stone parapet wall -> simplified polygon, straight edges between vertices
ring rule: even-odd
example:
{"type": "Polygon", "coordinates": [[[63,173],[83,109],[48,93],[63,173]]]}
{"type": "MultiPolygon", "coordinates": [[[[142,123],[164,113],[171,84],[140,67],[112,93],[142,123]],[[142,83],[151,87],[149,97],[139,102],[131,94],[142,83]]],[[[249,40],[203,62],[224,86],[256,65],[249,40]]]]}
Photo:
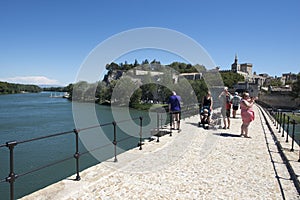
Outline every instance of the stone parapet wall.
{"type": "Polygon", "coordinates": [[[273,107],[280,108],[290,108],[299,109],[300,107],[300,99],[292,99],[294,98],[286,94],[263,94],[259,96],[259,100],[273,107]]]}

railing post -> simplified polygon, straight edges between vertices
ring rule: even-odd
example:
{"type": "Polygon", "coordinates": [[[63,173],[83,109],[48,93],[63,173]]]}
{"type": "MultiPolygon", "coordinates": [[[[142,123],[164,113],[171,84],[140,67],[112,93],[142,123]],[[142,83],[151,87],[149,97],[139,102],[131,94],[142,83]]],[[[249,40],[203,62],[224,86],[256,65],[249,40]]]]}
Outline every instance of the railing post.
{"type": "Polygon", "coordinates": [[[9,182],[10,184],[10,199],[12,200],[16,199],[14,197],[14,183],[17,177],[17,176],[14,172],[14,148],[17,144],[17,142],[15,141],[9,141],[11,142],[7,142],[6,145],[9,149],[10,153],[10,172],[7,178],[6,177],[6,182],[9,182]]]}
{"type": "MultiPolygon", "coordinates": [[[[169,111],[170,117],[170,136],[172,136],[172,126],[173,120],[172,111],[169,111]]],[[[174,121],[174,123],[175,123],[175,122],[174,121]]],[[[174,124],[174,126],[175,126],[175,125],[174,124]]]]}
{"type": "Polygon", "coordinates": [[[159,121],[160,117],[159,119],[159,113],[157,108],[157,133],[159,133],[159,121]]]}
{"type": "Polygon", "coordinates": [[[271,115],[271,120],[274,125],[274,114],[273,110],[275,109],[271,108],[273,109],[268,113],[271,115]]]}
{"type": "Polygon", "coordinates": [[[115,157],[114,162],[115,162],[119,161],[117,159],[117,148],[116,150],[117,145],[116,132],[116,122],[114,121],[111,123],[113,124],[114,134],[114,138],[113,142],[114,146],[114,155],[115,157]]]}
{"type": "Polygon", "coordinates": [[[295,133],[295,120],[293,120],[293,124],[292,137],[292,146],[291,151],[294,151],[294,147],[295,133]]]}
{"type": "Polygon", "coordinates": [[[79,150],[79,131],[76,129],[72,130],[74,131],[76,138],[76,153],[75,151],[74,157],[76,160],[76,172],[77,174],[75,180],[78,181],[81,179],[79,173],[79,159],[80,155],[79,150]]]}
{"type": "Polygon", "coordinates": [[[163,127],[163,123],[162,125],[163,121],[163,116],[161,112],[160,117],[160,127],[162,130],[163,127]]]}
{"type": "Polygon", "coordinates": [[[276,120],[277,124],[276,122],[277,126],[276,124],[276,129],[278,129],[279,123],[279,111],[277,111],[276,114],[276,120]]]}
{"type": "Polygon", "coordinates": [[[142,125],[143,117],[140,116],[139,118],[140,120],[140,132],[139,136],[140,134],[140,139],[139,146],[140,146],[139,150],[142,150],[142,125]]]}
{"type": "Polygon", "coordinates": [[[289,132],[289,126],[290,120],[290,116],[287,116],[287,131],[286,142],[288,142],[289,132]]]}
{"type": "Polygon", "coordinates": [[[284,133],[285,129],[284,131],[285,125],[285,116],[286,114],[284,112],[283,116],[282,129],[283,129],[282,132],[282,137],[284,137],[284,133]]]}
{"type": "Polygon", "coordinates": [[[280,112],[280,122],[279,129],[279,133],[281,133],[282,119],[282,112],[280,112]]]}
{"type": "MultiPolygon", "coordinates": [[[[300,162],[300,148],[299,151],[299,155],[298,162],[300,162]]],[[[299,143],[300,145],[300,141],[299,139],[299,143]]]]}

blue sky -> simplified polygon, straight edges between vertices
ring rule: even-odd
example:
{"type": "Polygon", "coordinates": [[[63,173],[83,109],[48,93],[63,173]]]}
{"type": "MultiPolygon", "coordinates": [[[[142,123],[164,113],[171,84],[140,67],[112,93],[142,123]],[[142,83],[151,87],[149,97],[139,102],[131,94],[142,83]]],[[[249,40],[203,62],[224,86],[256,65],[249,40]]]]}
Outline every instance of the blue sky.
{"type": "MultiPolygon", "coordinates": [[[[110,37],[121,32],[136,28],[149,27],[160,27],[174,30],[184,34],[196,41],[207,51],[217,66],[223,69],[229,69],[237,52],[240,63],[253,63],[253,71],[260,73],[267,73],[273,76],[279,76],[283,73],[291,72],[296,73],[300,72],[300,0],[279,1],[255,0],[248,1],[234,0],[143,0],[75,1],[53,0],[49,1],[31,0],[16,1],[0,0],[0,81],[44,83],[64,85],[75,81],[79,69],[84,60],[96,46],[110,37]]],[[[145,51],[144,53],[139,52],[135,55],[140,63],[143,59],[154,60],[161,60],[163,64],[167,64],[176,57],[145,51]]],[[[127,57],[123,56],[117,62],[123,61],[133,62],[134,54],[127,57]]]]}

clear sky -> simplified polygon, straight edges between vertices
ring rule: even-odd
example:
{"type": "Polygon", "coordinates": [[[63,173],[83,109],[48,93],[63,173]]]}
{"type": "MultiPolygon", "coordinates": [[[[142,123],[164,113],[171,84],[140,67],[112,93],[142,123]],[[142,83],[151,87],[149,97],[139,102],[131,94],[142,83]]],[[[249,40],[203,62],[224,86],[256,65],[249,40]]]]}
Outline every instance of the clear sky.
{"type": "MultiPolygon", "coordinates": [[[[224,69],[229,69],[237,53],[240,63],[253,63],[253,71],[260,73],[267,73],[273,76],[280,76],[284,73],[300,73],[300,0],[294,0],[253,0],[249,1],[235,0],[124,0],[99,0],[95,1],[57,0],[22,0],[17,1],[11,0],[0,0],[0,80],[13,82],[68,85],[67,84],[75,81],[80,66],[88,55],[97,45],[113,35],[130,29],[146,27],[158,27],[170,29],[180,32],[190,37],[203,46],[217,65],[224,69]]],[[[152,60],[156,58],[149,54],[145,51],[136,55],[139,62],[145,59],[152,60]]],[[[134,63],[132,55],[127,58],[129,63],[134,63]]],[[[170,59],[161,60],[163,64],[169,64],[170,59]]]]}

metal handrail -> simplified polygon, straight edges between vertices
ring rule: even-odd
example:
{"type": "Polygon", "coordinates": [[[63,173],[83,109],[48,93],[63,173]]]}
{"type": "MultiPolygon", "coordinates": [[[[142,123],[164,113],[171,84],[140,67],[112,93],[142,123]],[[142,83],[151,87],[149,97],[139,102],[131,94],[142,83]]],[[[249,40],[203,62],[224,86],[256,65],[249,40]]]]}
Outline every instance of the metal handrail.
{"type": "MultiPolygon", "coordinates": [[[[290,136],[292,140],[291,143],[291,147],[290,151],[294,151],[295,135],[295,131],[296,120],[291,117],[284,112],[279,110],[276,110],[276,112],[269,113],[273,118],[274,119],[274,123],[273,123],[276,129],[279,129],[278,133],[280,133],[282,128],[282,135],[280,136],[284,137],[284,132],[286,132],[286,138],[285,142],[288,143],[289,141],[288,137],[289,138],[290,136]],[[290,133],[290,123],[292,126],[292,130],[290,133]]],[[[272,109],[272,111],[274,110],[276,109],[272,109]]],[[[300,154],[299,155],[300,157],[300,154]]]]}
{"type": "MultiPolygon", "coordinates": [[[[48,135],[34,138],[26,140],[16,141],[9,141],[4,144],[0,144],[0,148],[6,147],[9,148],[9,152],[10,156],[9,160],[10,166],[9,168],[10,172],[8,176],[0,181],[0,183],[5,182],[10,182],[10,198],[11,200],[15,199],[14,191],[15,191],[14,187],[14,183],[17,178],[33,173],[38,171],[58,164],[74,158],[76,159],[76,176],[75,180],[80,181],[79,168],[79,156],[89,153],[98,149],[103,148],[111,144],[107,144],[97,148],[87,151],[83,153],[79,153],[79,145],[78,147],[79,138],[78,136],[81,131],[111,125],[115,127],[117,123],[122,123],[139,119],[140,121],[144,120],[142,116],[134,118],[128,119],[117,122],[108,123],[92,126],[80,129],[75,129],[71,131],[62,132],[48,135]],[[76,136],[76,152],[72,157],[68,157],[36,168],[32,170],[25,172],[21,174],[15,174],[14,169],[14,149],[17,145],[45,139],[56,137],[69,134],[74,132],[76,136]]],[[[125,140],[132,137],[124,138],[117,142],[116,133],[116,128],[114,128],[114,141],[112,142],[115,146],[115,163],[117,160],[116,144],[125,140]]],[[[140,131],[139,133],[141,142],[142,138],[142,127],[140,127],[140,131]]],[[[139,150],[142,150],[141,145],[139,150]]],[[[142,125],[142,122],[139,123],[142,125]]]]}
{"type": "MultiPolygon", "coordinates": [[[[127,137],[117,141],[117,130],[116,128],[117,124],[123,123],[136,120],[140,120],[139,127],[139,141],[138,145],[140,150],[142,150],[142,140],[143,132],[142,134],[143,117],[139,116],[131,119],[126,119],[116,122],[115,121],[83,128],[75,129],[68,131],[56,133],[39,137],[18,141],[9,141],[3,144],[0,144],[0,148],[7,147],[9,150],[10,157],[9,158],[9,165],[10,163],[9,169],[10,173],[6,178],[0,179],[0,183],[4,182],[8,182],[10,185],[10,199],[13,200],[15,197],[15,193],[14,184],[17,178],[24,176],[58,164],[76,158],[76,178],[73,180],[80,181],[79,166],[79,159],[81,156],[100,149],[108,146],[114,144],[114,161],[117,162],[117,154],[116,147],[118,143],[127,140],[133,136],[127,137]],[[69,134],[75,133],[75,137],[76,149],[74,155],[36,168],[32,170],[19,174],[15,174],[14,169],[14,148],[18,145],[32,142],[51,138],[69,134]],[[113,125],[113,133],[114,135],[112,143],[106,144],[84,152],[79,153],[79,136],[80,132],[100,127],[108,126],[113,125]]],[[[182,113],[186,113],[188,116],[198,114],[199,107],[198,109],[194,104],[192,107],[188,106],[182,110],[182,113]]],[[[159,127],[159,120],[157,125],[158,131],[162,128],[162,123],[159,127]]],[[[170,136],[172,136],[172,131],[170,128],[170,136]]],[[[156,112],[161,114],[159,110],[156,112]]],[[[173,113],[168,111],[170,115],[173,113]]],[[[162,107],[161,109],[167,109],[162,107]]]]}

